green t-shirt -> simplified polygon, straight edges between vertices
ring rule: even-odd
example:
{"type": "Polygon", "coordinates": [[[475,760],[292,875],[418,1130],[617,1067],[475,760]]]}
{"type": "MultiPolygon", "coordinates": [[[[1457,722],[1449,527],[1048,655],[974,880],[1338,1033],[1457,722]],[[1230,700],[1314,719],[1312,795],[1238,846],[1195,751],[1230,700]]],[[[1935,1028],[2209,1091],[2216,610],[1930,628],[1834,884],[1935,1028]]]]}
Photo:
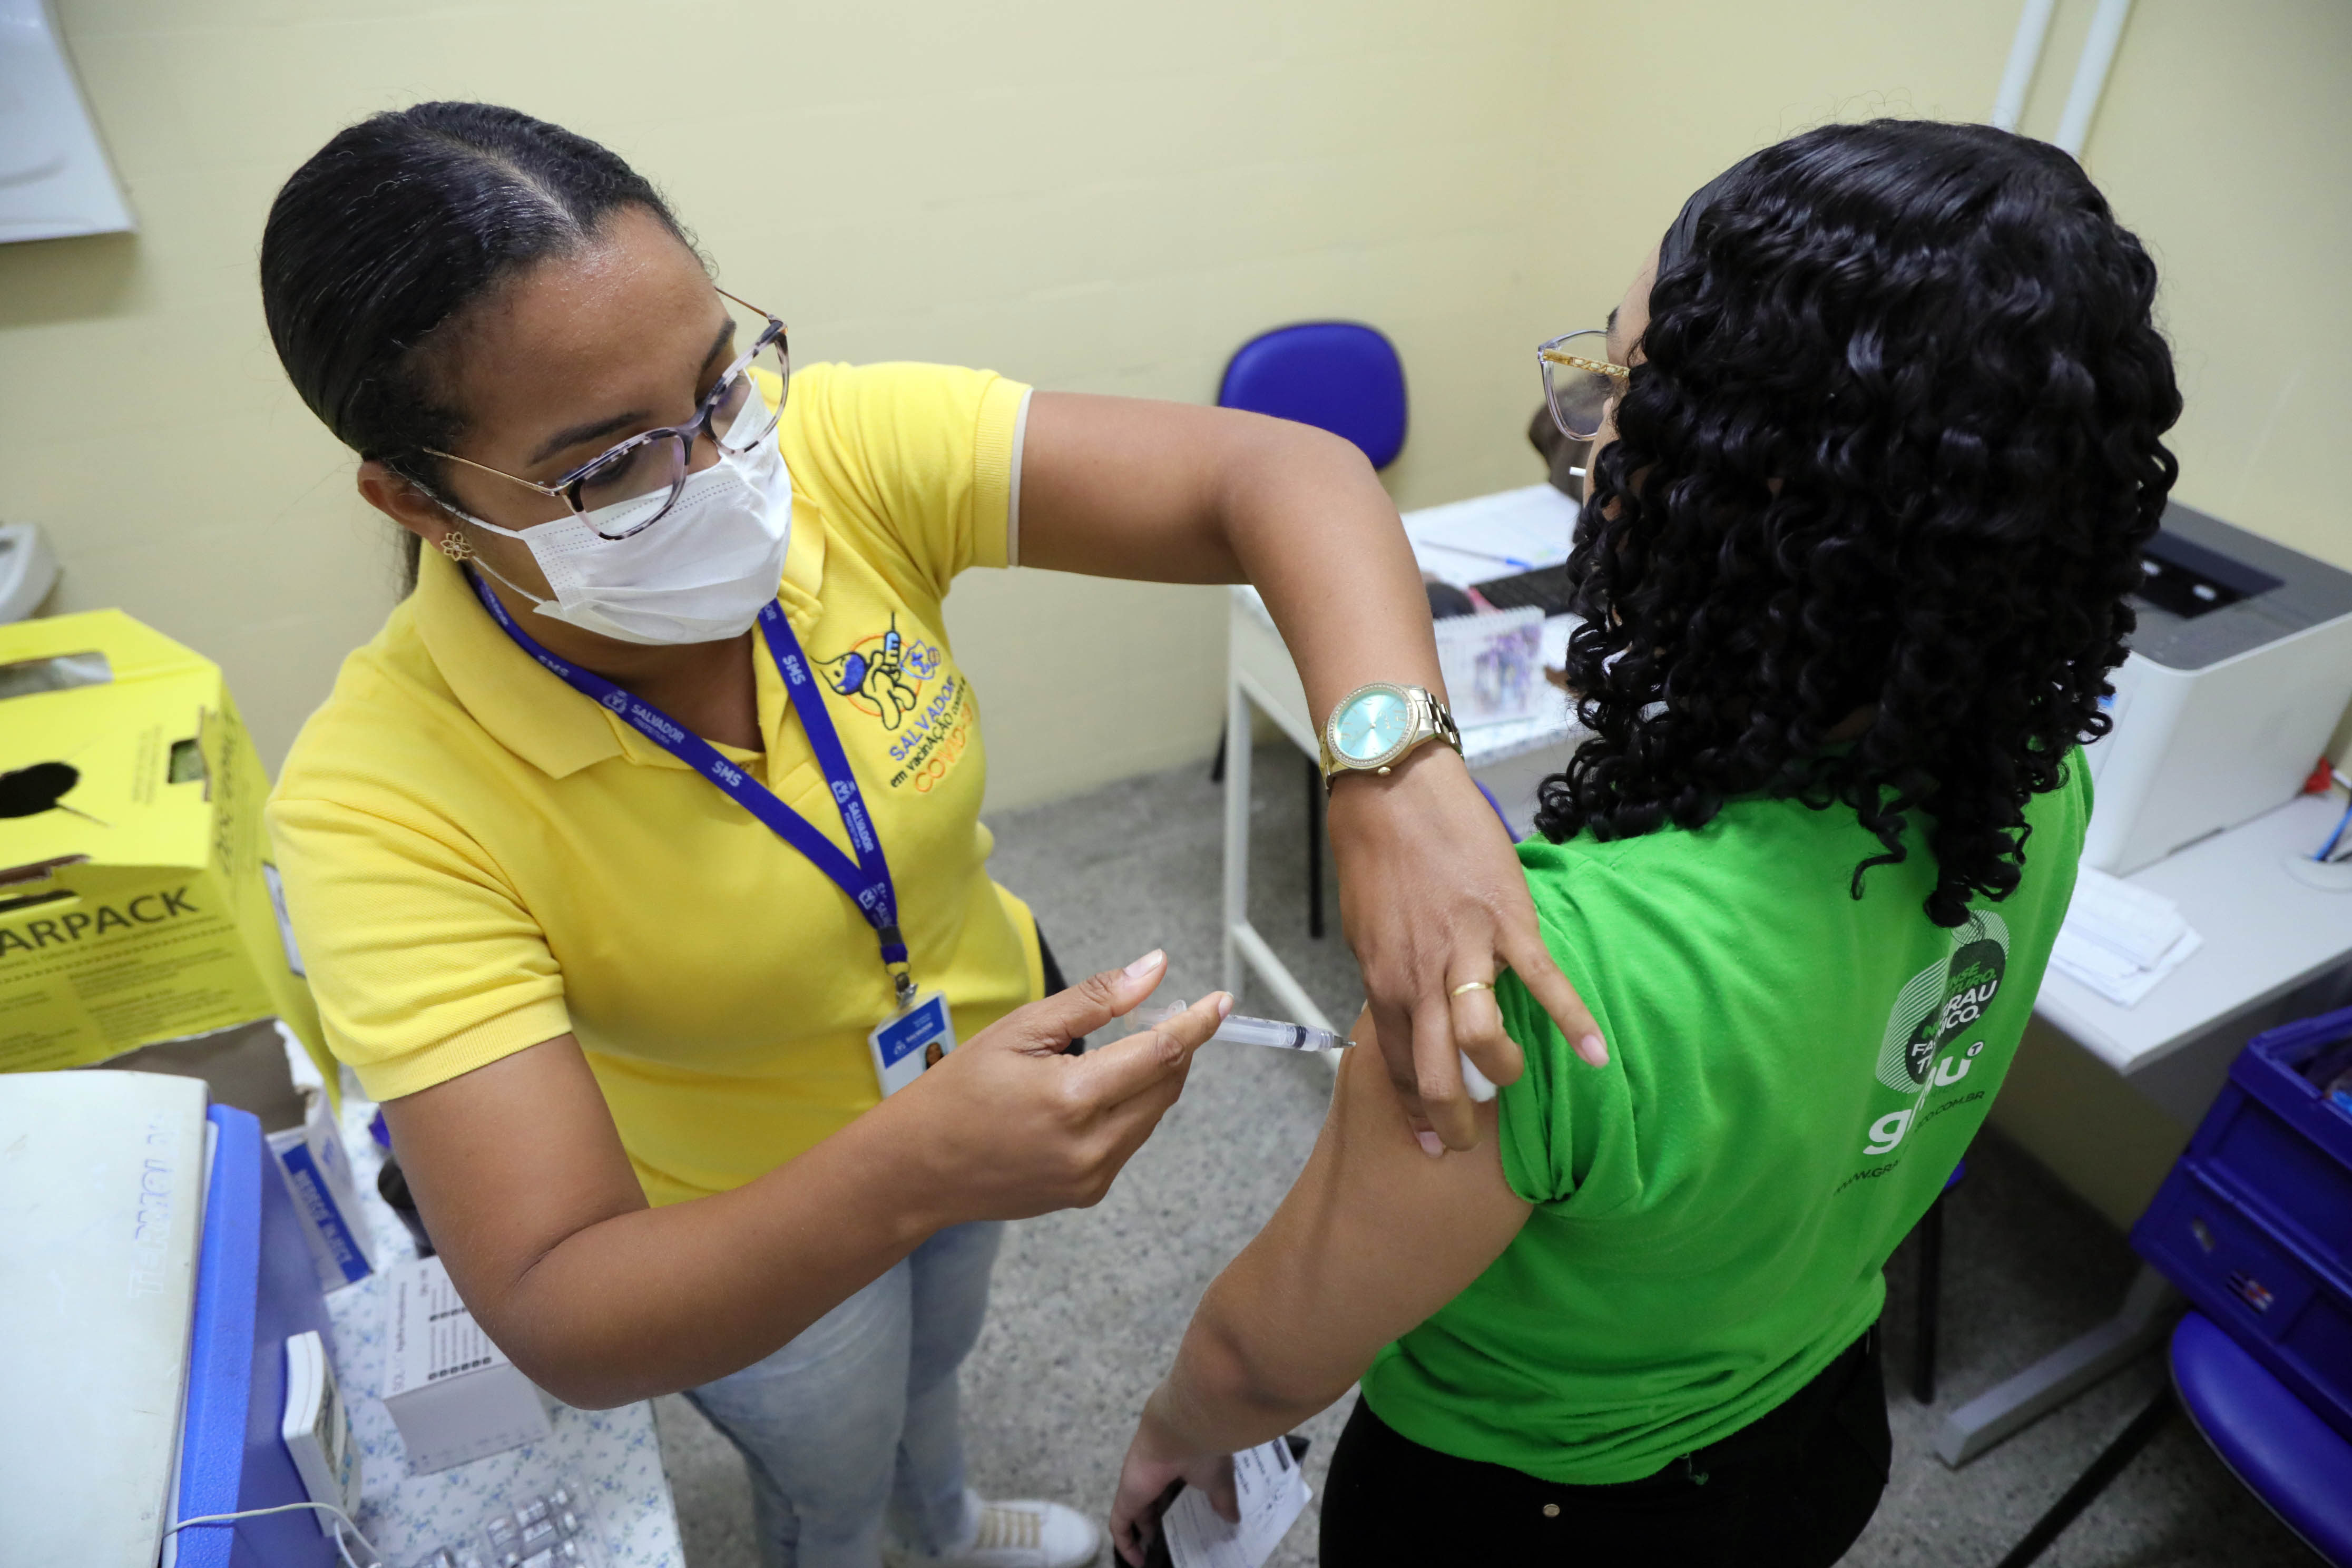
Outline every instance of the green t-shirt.
{"type": "Polygon", "coordinates": [[[1936,927],[1923,913],[1936,863],[1915,821],[1904,865],[1873,868],[1859,902],[1848,895],[1855,864],[1881,848],[1851,811],[1752,796],[1731,801],[1702,829],[1519,847],[1548,944],[1596,1015],[1612,1051],[1606,1068],[1586,1067],[1515,977],[1496,987],[1507,1029],[1527,1050],[1527,1071],[1498,1100],[1506,1179],[1535,1208],[1522,1232],[1477,1280],[1429,1321],[1381,1352],[1361,1383],[1366,1402],[1391,1426],[1426,1447],[1568,1484],[1635,1480],[1744,1426],[1790,1397],[1874,1323],[1883,1306],[1885,1260],[1937,1195],[1979,1128],[2016,1049],[2070,898],[2092,795],[2079,750],[2060,789],[2033,799],[2021,887],[1956,930],[1936,927]]]}

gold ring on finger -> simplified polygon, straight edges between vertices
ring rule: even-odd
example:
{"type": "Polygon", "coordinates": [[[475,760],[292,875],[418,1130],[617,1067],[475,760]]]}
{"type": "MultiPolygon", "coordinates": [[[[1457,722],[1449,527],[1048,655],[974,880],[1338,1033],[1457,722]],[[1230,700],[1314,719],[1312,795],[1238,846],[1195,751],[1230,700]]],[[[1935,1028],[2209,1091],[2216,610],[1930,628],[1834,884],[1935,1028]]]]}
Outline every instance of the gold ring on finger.
{"type": "Polygon", "coordinates": [[[1490,991],[1494,988],[1491,982],[1480,980],[1473,980],[1453,987],[1449,993],[1451,997],[1458,997],[1473,991],[1490,991]]]}

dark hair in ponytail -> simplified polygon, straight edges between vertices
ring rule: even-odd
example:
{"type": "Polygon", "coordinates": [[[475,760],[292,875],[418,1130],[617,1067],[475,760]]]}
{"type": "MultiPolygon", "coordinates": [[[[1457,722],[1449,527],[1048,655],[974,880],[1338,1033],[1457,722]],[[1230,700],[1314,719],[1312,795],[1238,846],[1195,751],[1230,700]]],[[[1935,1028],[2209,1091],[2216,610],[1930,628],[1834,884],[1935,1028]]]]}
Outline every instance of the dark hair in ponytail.
{"type": "MultiPolygon", "coordinates": [[[[264,230],[259,266],[265,317],[280,362],[303,401],[347,447],[437,494],[442,467],[425,449],[453,447],[462,431],[462,414],[435,389],[418,353],[436,331],[520,268],[578,248],[616,208],[639,205],[685,238],[659,193],[617,155],[596,142],[510,109],[476,102],[432,102],[375,115],[340,132],[291,175],[275,199],[264,230]]],[[[412,584],[416,539],[404,534],[412,584]]]]}

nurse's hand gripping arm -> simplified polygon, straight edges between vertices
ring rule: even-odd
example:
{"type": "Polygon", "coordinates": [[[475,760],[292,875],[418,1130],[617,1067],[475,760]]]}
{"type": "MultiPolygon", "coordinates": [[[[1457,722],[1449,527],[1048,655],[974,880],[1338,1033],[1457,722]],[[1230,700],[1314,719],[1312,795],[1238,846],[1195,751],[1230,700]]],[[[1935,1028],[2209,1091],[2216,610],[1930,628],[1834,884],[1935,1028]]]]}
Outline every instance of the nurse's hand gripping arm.
{"type": "Polygon", "coordinates": [[[1148,1403],[1126,1458],[1111,1518],[1113,1542],[1128,1563],[1140,1565],[1154,1526],[1156,1500],[1179,1478],[1202,1487],[1230,1519],[1234,1509],[1228,1455],[1287,1431],[1342,1396],[1382,1346],[1416,1326],[1468,1286],[1509,1246],[1531,1211],[1506,1183],[1495,1135],[1496,1110],[1492,1103],[1475,1108],[1480,1147],[1433,1162],[1421,1152],[1402,1103],[1369,1043],[1346,1054],[1328,1120],[1307,1164],[1272,1220],[1211,1286],[1186,1332],[1175,1365],[1148,1403]]]}
{"type": "MultiPolygon", "coordinates": [[[[1023,564],[1115,578],[1185,583],[1251,582],[1261,592],[1292,654],[1318,723],[1352,689],[1376,680],[1443,689],[1425,593],[1395,507],[1357,447],[1313,427],[1232,410],[1045,392],[1033,394],[1022,459],[1020,545],[1023,564]]],[[[1496,819],[1455,753],[1435,742],[1417,748],[1387,776],[1350,773],[1335,781],[1328,811],[1346,933],[1361,967],[1384,1060],[1415,1122],[1457,1150],[1472,1147],[1478,1125],[1461,1082],[1457,1047],[1497,1084],[1516,1081],[1523,1067],[1489,991],[1452,992],[1510,967],[1590,1062],[1606,1060],[1597,1025],[1544,946],[1519,866],[1496,819]]]]}
{"type": "Polygon", "coordinates": [[[1076,1058],[1058,1054],[1066,1043],[1139,1005],[1165,973],[1158,953],[1010,1014],[833,1137],[739,1190],[655,1209],[647,1205],[588,1064],[572,1035],[556,1037],[383,1107],[394,1141],[425,1220],[461,1295],[488,1334],[532,1380],[573,1405],[603,1407],[692,1386],[738,1370],[772,1352],[943,1227],[968,1221],[1020,1217],[1097,1203],[1182,1089],[1191,1058],[1232,1005],[1220,992],[1156,1027],[1076,1058]]]}

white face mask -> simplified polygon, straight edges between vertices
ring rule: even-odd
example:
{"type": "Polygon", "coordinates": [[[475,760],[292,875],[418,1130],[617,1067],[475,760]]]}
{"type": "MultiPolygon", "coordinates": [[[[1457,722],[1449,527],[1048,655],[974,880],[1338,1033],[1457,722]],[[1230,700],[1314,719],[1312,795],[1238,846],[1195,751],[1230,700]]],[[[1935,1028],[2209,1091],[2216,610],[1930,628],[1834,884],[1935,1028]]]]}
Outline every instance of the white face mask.
{"type": "Polygon", "coordinates": [[[790,532],[793,487],[778,443],[770,438],[740,457],[722,452],[719,462],[688,478],[669,512],[651,527],[623,540],[600,537],[596,522],[614,530],[644,502],[625,503],[542,523],[526,530],[509,530],[460,512],[469,524],[526,543],[555,596],[546,601],[490,573],[534,605],[536,613],[619,641],[652,647],[724,640],[747,631],[778,591],[790,532]]]}

